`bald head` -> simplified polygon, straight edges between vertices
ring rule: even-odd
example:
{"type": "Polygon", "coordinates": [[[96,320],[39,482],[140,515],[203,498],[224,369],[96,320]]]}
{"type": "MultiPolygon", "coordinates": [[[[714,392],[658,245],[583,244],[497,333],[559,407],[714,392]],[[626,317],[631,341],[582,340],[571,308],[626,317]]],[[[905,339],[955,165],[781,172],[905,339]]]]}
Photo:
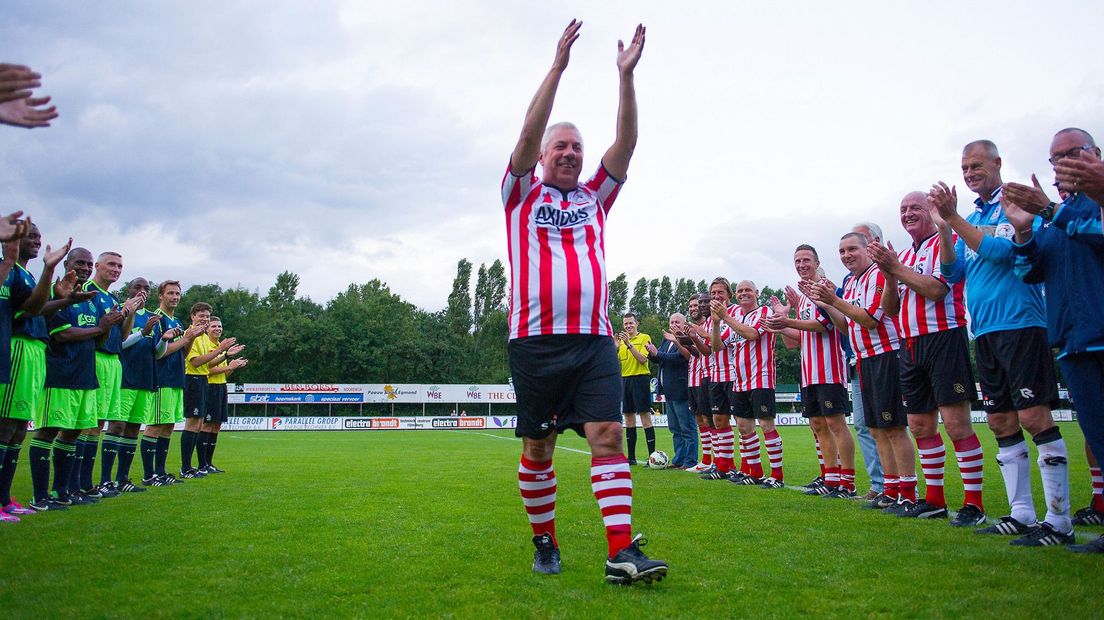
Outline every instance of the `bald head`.
{"type": "Polygon", "coordinates": [[[91,252],[86,248],[78,247],[70,250],[64,262],[65,271],[73,271],[76,276],[77,282],[82,284],[88,280],[91,276],[94,262],[91,252]]]}
{"type": "Polygon", "coordinates": [[[901,202],[899,211],[901,224],[911,237],[914,243],[918,242],[929,237],[937,231],[928,207],[927,192],[913,191],[905,195],[901,202]]]}

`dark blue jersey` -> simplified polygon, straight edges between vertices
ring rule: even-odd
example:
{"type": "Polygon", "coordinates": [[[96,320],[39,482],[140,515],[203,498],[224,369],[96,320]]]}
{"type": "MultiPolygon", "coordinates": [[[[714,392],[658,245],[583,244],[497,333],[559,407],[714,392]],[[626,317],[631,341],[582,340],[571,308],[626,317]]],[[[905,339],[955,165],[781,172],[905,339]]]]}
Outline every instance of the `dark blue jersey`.
{"type": "MultiPolygon", "coordinates": [[[[87,280],[81,290],[86,291],[95,291],[95,295],[90,301],[97,313],[97,318],[102,317],[120,305],[118,298],[101,288],[92,280],[87,280]]],[[[121,331],[122,327],[121,323],[112,327],[106,340],[101,344],[97,344],[96,349],[104,353],[118,355],[121,351],[121,345],[123,338],[121,331]]]]}
{"type": "Polygon", "coordinates": [[[46,370],[45,387],[73,389],[95,389],[99,387],[96,374],[95,360],[96,338],[91,338],[73,342],[60,342],[55,335],[74,328],[95,328],[98,322],[96,311],[93,305],[86,301],[61,308],[48,321],[50,336],[46,353],[46,370]]]}
{"type": "Polygon", "coordinates": [[[10,384],[11,359],[10,350],[12,331],[12,308],[10,300],[11,287],[15,277],[15,271],[14,266],[0,287],[0,384],[10,384]]]}
{"type": "Polygon", "coordinates": [[[20,309],[23,304],[31,295],[36,285],[36,280],[32,274],[17,263],[12,269],[13,278],[10,288],[10,301],[14,314],[12,325],[12,335],[21,335],[47,342],[49,338],[44,317],[40,316],[28,316],[20,309]]]}
{"type": "MultiPolygon", "coordinates": [[[[122,388],[137,390],[156,390],[155,369],[155,347],[157,342],[154,338],[156,331],[149,336],[140,336],[138,341],[127,348],[123,348],[120,356],[122,367],[122,388]]],[[[152,314],[144,309],[139,309],[135,314],[133,327],[131,335],[136,334],[140,335],[152,314]]]]}
{"type": "MultiPolygon", "coordinates": [[[[184,347],[171,354],[157,360],[155,366],[155,379],[157,387],[183,388],[185,371],[184,367],[185,359],[189,347],[184,347]]],[[[183,331],[183,324],[178,320],[169,316],[159,309],[155,312],[161,315],[160,321],[153,333],[155,343],[159,341],[163,333],[177,327],[183,331]]]]}

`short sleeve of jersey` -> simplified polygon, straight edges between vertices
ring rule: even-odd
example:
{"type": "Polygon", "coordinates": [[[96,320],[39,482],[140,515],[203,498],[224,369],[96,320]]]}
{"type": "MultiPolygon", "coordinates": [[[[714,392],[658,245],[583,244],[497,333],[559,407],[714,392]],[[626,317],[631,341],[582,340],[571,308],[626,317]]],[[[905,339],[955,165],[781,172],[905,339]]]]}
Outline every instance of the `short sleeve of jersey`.
{"type": "Polygon", "coordinates": [[[196,367],[191,364],[191,360],[196,357],[207,355],[213,349],[213,345],[209,337],[205,334],[201,334],[193,340],[193,341],[186,357],[187,363],[185,368],[193,373],[207,374],[208,368],[206,364],[196,367]]]}
{"type": "Polygon", "coordinates": [[[767,316],[768,310],[765,306],[762,306],[753,313],[751,322],[747,324],[753,328],[761,335],[767,332],[766,328],[763,324],[763,319],[767,316]]]}
{"type": "Polygon", "coordinates": [[[73,327],[74,321],[74,315],[75,305],[69,305],[60,309],[47,319],[47,324],[49,335],[55,334],[73,327]]]}
{"type": "Polygon", "coordinates": [[[538,182],[535,172],[535,167],[526,172],[523,176],[516,176],[512,171],[512,164],[508,163],[502,183],[501,189],[503,205],[508,208],[520,205],[525,197],[538,182]]]}
{"type": "Polygon", "coordinates": [[[605,213],[609,212],[618,194],[623,182],[616,179],[610,175],[603,165],[600,165],[596,172],[584,185],[596,193],[598,197],[599,204],[603,209],[605,213]]]}
{"type": "Polygon", "coordinates": [[[10,290],[10,301],[14,313],[18,313],[20,308],[33,291],[33,286],[21,272],[22,268],[18,266],[13,267],[9,274],[10,290]]]}

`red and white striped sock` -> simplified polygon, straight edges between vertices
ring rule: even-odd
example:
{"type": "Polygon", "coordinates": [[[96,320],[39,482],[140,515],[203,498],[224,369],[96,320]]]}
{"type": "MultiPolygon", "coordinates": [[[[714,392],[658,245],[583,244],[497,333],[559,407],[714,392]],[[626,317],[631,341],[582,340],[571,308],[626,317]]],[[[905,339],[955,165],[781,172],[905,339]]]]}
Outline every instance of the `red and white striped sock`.
{"type": "Polygon", "coordinates": [[[822,479],[826,478],[826,472],[825,461],[822,450],[820,441],[818,437],[814,434],[815,445],[818,462],[820,469],[820,474],[822,479]]]}
{"type": "Polygon", "coordinates": [[[838,467],[827,467],[825,477],[825,486],[833,490],[839,487],[840,480],[840,471],[838,467]]]}
{"type": "Polygon", "coordinates": [[[916,443],[925,482],[925,501],[933,506],[946,507],[944,491],[945,447],[941,434],[937,433],[932,436],[924,438],[917,438],[916,443]]]}
{"type": "Polygon", "coordinates": [[[973,505],[983,511],[982,491],[983,487],[983,450],[976,434],[972,434],[967,437],[953,442],[955,452],[958,465],[963,482],[965,495],[964,504],[973,505]]]}
{"type": "Polygon", "coordinates": [[[714,457],[714,464],[720,472],[724,473],[730,471],[733,467],[734,446],[735,436],[732,428],[726,428],[722,429],[716,429],[713,443],[714,457]]]}
{"type": "Polygon", "coordinates": [[[608,556],[611,558],[631,544],[632,483],[630,470],[627,459],[623,454],[611,457],[592,458],[591,473],[592,489],[600,508],[606,532],[608,548],[608,556]]]}
{"type": "Polygon", "coordinates": [[[914,474],[909,476],[900,476],[900,491],[902,499],[914,502],[917,500],[917,478],[914,474]]]}
{"type": "Polygon", "coordinates": [[[556,542],[555,525],[555,505],[557,489],[557,482],[552,462],[532,462],[523,455],[520,461],[518,473],[518,482],[521,495],[534,536],[548,532],[556,542]]]}
{"type": "Polygon", "coordinates": [[[763,434],[763,442],[766,448],[769,460],[771,471],[771,477],[780,482],[784,482],[783,461],[783,446],[782,439],[776,429],[763,434]]]}
{"type": "Polygon", "coordinates": [[[699,432],[702,451],[702,456],[701,463],[704,465],[708,465],[712,464],[712,429],[704,425],[699,427],[699,432]]]}
{"type": "Polygon", "coordinates": [[[1091,504],[1097,512],[1104,512],[1104,475],[1101,468],[1097,467],[1090,467],[1090,472],[1092,487],[1092,499],[1091,504]]]}
{"type": "Polygon", "coordinates": [[[884,477],[884,493],[887,497],[896,501],[900,498],[900,480],[898,476],[885,474],[884,477]]]}
{"type": "Polygon", "coordinates": [[[747,444],[747,452],[748,474],[757,478],[763,478],[763,469],[761,459],[761,446],[759,436],[754,430],[746,436],[747,444]]]}
{"type": "Polygon", "coordinates": [[[855,469],[840,469],[840,487],[853,492],[856,490],[855,481],[855,469]]]}

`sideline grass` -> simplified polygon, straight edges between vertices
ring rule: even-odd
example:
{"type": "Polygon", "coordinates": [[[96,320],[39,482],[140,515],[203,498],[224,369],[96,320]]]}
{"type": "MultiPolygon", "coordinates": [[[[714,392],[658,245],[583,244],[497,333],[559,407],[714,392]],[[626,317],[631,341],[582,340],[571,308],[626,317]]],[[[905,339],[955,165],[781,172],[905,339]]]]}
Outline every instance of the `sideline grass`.
{"type": "MultiPolygon", "coordinates": [[[[1099,612],[1101,558],[1048,549],[1014,549],[1003,539],[976,536],[938,522],[907,521],[861,510],[857,504],[701,480],[686,472],[634,469],[634,527],[652,540],[645,552],[670,562],[669,578],[651,587],[620,588],[603,583],[604,542],[598,509],[589,489],[589,457],[573,451],[557,451],[557,518],[565,571],[558,577],[532,575],[530,535],[516,487],[518,444],[510,432],[413,431],[405,432],[283,432],[225,433],[216,458],[229,473],[54,513],[27,516],[22,523],[0,526],[6,561],[0,576],[0,606],[12,617],[524,617],[850,617],[1090,617],[1099,612]]],[[[806,483],[818,471],[807,428],[784,428],[788,483],[806,483]]],[[[1071,453],[1074,509],[1087,503],[1089,486],[1081,435],[1075,424],[1061,424],[1071,453]]],[[[991,434],[978,427],[987,454],[985,497],[991,518],[1007,511],[991,434]]],[[[950,504],[961,503],[961,484],[952,458],[948,459],[946,489],[950,504]]],[[[16,496],[27,499],[30,478],[24,461],[16,478],[16,496]]],[[[565,434],[560,445],[586,451],[585,441],[565,434]]],[[[1081,542],[1099,534],[1102,528],[1078,528],[1081,542]]],[[[659,428],[660,448],[670,450],[670,433],[659,428]]],[[[1040,515],[1042,498],[1034,475],[1040,515]]]]}

